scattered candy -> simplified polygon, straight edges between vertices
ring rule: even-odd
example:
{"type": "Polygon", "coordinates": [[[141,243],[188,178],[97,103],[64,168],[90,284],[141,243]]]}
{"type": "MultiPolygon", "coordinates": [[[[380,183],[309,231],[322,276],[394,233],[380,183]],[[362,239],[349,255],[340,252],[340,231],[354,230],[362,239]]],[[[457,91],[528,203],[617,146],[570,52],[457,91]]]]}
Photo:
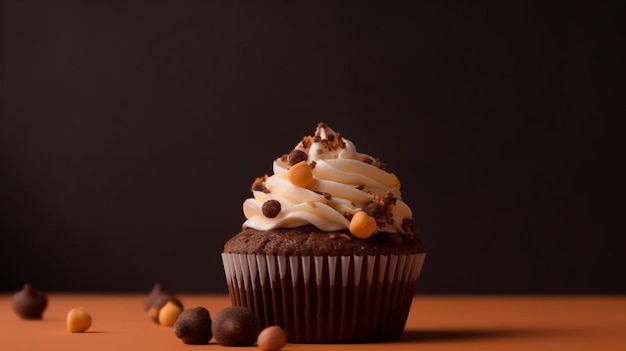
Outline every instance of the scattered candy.
{"type": "Polygon", "coordinates": [[[172,295],[168,294],[161,294],[153,299],[152,304],[148,311],[148,315],[155,323],[160,324],[159,319],[160,310],[168,303],[171,303],[177,306],[181,311],[184,310],[183,304],[179,299],[172,295]]]}
{"type": "Polygon", "coordinates": [[[290,167],[288,171],[288,178],[291,183],[296,186],[301,187],[305,187],[312,182],[313,178],[312,170],[309,166],[306,161],[300,161],[300,162],[290,167]]]}
{"type": "Polygon", "coordinates": [[[73,333],[77,333],[86,331],[90,327],[92,323],[92,319],[89,313],[82,307],[77,307],[72,309],[68,312],[66,321],[67,323],[67,328],[68,332],[73,333]]]}
{"type": "Polygon", "coordinates": [[[271,199],[263,203],[262,208],[262,214],[268,218],[274,218],[280,213],[281,209],[281,204],[279,201],[271,199]]]}
{"type": "Polygon", "coordinates": [[[47,307],[48,304],[46,295],[41,291],[35,289],[28,283],[23,285],[23,289],[13,294],[13,310],[23,319],[42,319],[43,313],[47,307]]]}
{"type": "Polygon", "coordinates": [[[223,309],[215,315],[212,328],[213,335],[218,343],[223,346],[251,346],[256,342],[258,334],[258,328],[257,319],[252,310],[246,307],[238,306],[231,306],[223,309]]]}
{"type": "Polygon", "coordinates": [[[213,336],[212,327],[212,321],[209,311],[205,308],[200,306],[191,309],[185,310],[179,315],[173,326],[176,337],[180,338],[183,343],[188,344],[193,344],[197,345],[202,344],[207,344],[213,336]]]}
{"type": "Polygon", "coordinates": [[[284,330],[279,326],[269,326],[262,330],[259,334],[257,340],[257,346],[265,351],[273,351],[282,349],[286,345],[287,341],[286,334],[284,330]]]}
{"type": "Polygon", "coordinates": [[[376,229],[377,225],[376,220],[363,211],[359,211],[354,214],[350,222],[349,227],[350,232],[357,238],[366,239],[370,237],[376,229]]]}
{"type": "Polygon", "coordinates": [[[168,327],[172,327],[181,313],[182,313],[182,308],[173,301],[167,301],[163,307],[159,310],[158,315],[158,321],[160,325],[168,327]]]}

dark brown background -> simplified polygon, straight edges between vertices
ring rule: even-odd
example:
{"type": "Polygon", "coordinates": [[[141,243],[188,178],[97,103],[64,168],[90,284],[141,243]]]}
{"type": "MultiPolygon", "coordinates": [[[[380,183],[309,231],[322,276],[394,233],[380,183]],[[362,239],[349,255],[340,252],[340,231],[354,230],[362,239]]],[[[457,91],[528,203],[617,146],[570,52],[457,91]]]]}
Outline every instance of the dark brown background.
{"type": "Polygon", "coordinates": [[[243,221],[241,206],[255,177],[270,172],[273,159],[288,151],[321,120],[355,142],[359,150],[381,158],[402,181],[403,198],[413,208],[428,255],[418,293],[626,293],[623,163],[624,69],[624,15],[617,2],[459,2],[437,1],[348,3],[283,1],[5,1],[1,1],[0,236],[0,291],[15,291],[26,281],[48,291],[148,291],[157,280],[178,292],[226,292],[219,253],[225,240],[238,231],[243,221]]]}

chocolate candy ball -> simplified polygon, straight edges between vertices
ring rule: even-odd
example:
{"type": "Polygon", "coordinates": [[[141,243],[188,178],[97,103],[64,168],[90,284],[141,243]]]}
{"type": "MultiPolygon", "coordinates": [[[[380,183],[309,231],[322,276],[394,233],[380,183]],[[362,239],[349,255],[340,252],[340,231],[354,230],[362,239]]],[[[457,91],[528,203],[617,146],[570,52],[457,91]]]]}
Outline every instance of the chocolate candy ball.
{"type": "Polygon", "coordinates": [[[13,309],[18,315],[24,319],[42,319],[43,313],[47,307],[47,297],[43,292],[35,289],[29,284],[24,284],[23,289],[13,294],[13,309]]]}
{"type": "Polygon", "coordinates": [[[257,319],[252,310],[246,307],[235,306],[225,308],[216,314],[214,318],[212,327],[213,335],[218,343],[224,346],[252,346],[256,341],[258,333],[258,326],[257,319]]]}
{"type": "Polygon", "coordinates": [[[212,321],[209,311],[205,308],[200,306],[191,309],[185,310],[179,315],[173,326],[176,337],[180,338],[184,344],[193,344],[197,345],[202,344],[207,344],[213,336],[212,329],[212,321]]]}

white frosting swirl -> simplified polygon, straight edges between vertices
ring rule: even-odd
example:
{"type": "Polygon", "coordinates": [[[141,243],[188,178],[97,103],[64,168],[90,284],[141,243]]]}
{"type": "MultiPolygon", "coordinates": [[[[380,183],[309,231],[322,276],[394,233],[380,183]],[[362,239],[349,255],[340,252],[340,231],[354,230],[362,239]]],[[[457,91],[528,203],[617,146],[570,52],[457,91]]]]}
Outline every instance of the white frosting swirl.
{"type": "Polygon", "coordinates": [[[246,219],[242,226],[263,230],[278,228],[291,228],[311,224],[325,231],[341,230],[349,228],[351,218],[357,211],[363,211],[374,202],[379,203],[384,210],[384,215],[376,218],[377,226],[375,232],[397,233],[412,236],[412,226],[407,226],[405,221],[412,223],[412,211],[401,199],[398,180],[394,174],[387,172],[378,160],[368,155],[357,152],[355,145],[349,140],[344,138],[323,123],[319,123],[315,135],[306,137],[293,148],[308,155],[306,162],[312,170],[313,180],[304,187],[293,185],[289,178],[290,163],[286,154],[273,162],[273,175],[258,178],[253,187],[253,197],[245,200],[243,204],[243,211],[246,219]],[[277,200],[280,204],[281,211],[272,219],[263,214],[263,204],[269,200],[277,200]]]}

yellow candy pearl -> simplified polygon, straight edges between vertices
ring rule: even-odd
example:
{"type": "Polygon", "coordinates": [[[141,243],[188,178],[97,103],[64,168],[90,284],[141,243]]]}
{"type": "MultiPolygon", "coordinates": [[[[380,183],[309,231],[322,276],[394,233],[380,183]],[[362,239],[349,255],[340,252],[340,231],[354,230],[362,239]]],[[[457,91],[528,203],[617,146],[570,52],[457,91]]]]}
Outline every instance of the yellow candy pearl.
{"type": "Polygon", "coordinates": [[[312,182],[313,178],[312,170],[306,162],[307,161],[302,161],[290,167],[288,171],[288,178],[291,183],[296,186],[301,187],[305,187],[312,182]]]}
{"type": "Polygon", "coordinates": [[[158,321],[160,325],[168,327],[172,327],[181,313],[182,313],[182,309],[174,303],[169,301],[158,311],[158,321]]]}
{"type": "Polygon", "coordinates": [[[70,310],[67,315],[66,321],[67,331],[71,333],[78,333],[86,331],[91,325],[92,319],[89,313],[82,307],[77,307],[70,310]]]}
{"type": "Polygon", "coordinates": [[[363,239],[367,239],[373,234],[376,229],[377,225],[376,220],[363,211],[359,211],[353,215],[349,225],[349,230],[355,237],[363,239]]]}

